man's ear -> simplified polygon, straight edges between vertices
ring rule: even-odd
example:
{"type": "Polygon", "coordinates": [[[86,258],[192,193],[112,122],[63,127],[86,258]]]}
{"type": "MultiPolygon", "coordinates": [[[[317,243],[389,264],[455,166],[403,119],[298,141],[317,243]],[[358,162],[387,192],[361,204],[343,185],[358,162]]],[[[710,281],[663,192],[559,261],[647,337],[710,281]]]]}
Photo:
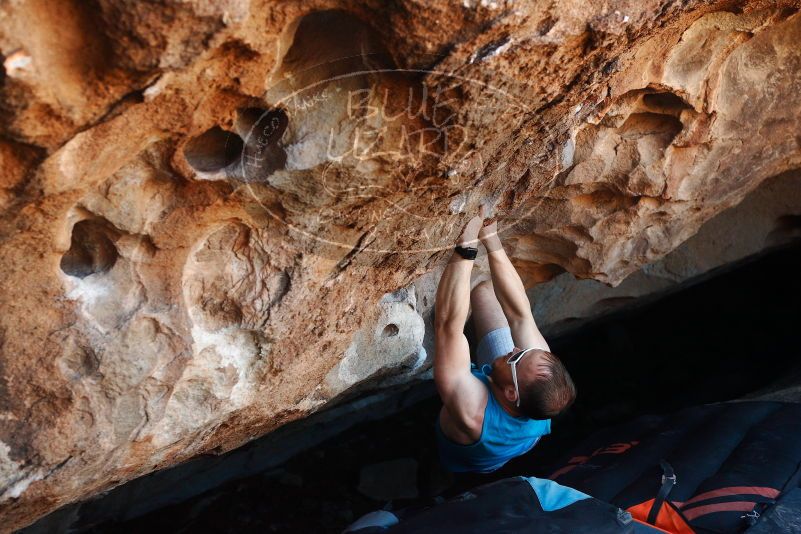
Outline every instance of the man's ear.
{"type": "Polygon", "coordinates": [[[507,400],[511,403],[515,403],[517,400],[517,396],[513,385],[506,385],[503,389],[504,395],[507,400]]]}

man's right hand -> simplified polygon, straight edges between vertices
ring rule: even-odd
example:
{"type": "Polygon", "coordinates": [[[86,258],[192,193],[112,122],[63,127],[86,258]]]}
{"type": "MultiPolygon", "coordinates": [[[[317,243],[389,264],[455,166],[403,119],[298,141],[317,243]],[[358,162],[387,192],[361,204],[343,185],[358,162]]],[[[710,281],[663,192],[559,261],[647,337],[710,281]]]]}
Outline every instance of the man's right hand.
{"type": "Polygon", "coordinates": [[[478,237],[484,245],[488,253],[502,248],[502,244],[498,236],[497,221],[494,222],[482,227],[479,232],[478,237]]]}

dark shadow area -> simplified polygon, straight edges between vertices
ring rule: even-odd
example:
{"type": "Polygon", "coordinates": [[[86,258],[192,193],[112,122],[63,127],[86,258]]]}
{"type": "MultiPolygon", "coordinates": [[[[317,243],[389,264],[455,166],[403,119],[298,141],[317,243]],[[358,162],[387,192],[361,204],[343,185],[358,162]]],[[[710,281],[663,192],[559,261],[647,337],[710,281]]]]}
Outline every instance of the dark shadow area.
{"type": "Polygon", "coordinates": [[[202,134],[190,140],[184,150],[185,158],[192,168],[199,172],[209,173],[221,171],[236,164],[240,158],[244,145],[242,138],[236,134],[215,126],[202,134]]]}
{"type": "Polygon", "coordinates": [[[280,467],[223,485],[180,504],[151,512],[135,520],[103,524],[87,531],[123,533],[156,532],[339,532],[356,517],[376,509],[427,505],[470,486],[513,475],[545,475],[556,458],[594,431],[648,413],[669,413],[689,406],[738,398],[790,376],[801,376],[797,367],[801,333],[798,326],[801,315],[801,246],[776,252],[643,307],[612,315],[552,341],[552,350],[563,358],[578,385],[579,397],[568,415],[553,424],[553,432],[526,456],[513,461],[493,475],[454,477],[439,469],[433,429],[440,403],[434,396],[388,418],[356,426],[311,450],[296,455],[280,467]],[[403,497],[388,503],[392,495],[403,497]]]}
{"type": "Polygon", "coordinates": [[[117,232],[111,225],[100,219],[89,219],[77,222],[72,229],[70,249],[61,257],[60,268],[65,274],[76,277],[83,278],[93,274],[107,272],[113,267],[118,258],[118,252],[114,244],[117,232]]]}

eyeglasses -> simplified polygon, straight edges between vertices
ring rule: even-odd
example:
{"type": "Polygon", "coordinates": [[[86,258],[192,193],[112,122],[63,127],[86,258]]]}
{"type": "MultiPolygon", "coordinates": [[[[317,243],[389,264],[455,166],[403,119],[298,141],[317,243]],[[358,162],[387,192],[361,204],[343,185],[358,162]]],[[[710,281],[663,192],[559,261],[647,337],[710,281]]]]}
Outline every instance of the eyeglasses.
{"type": "Polygon", "coordinates": [[[528,349],[524,349],[517,352],[512,355],[507,359],[507,363],[511,366],[512,376],[516,394],[516,406],[519,407],[520,405],[520,396],[517,378],[516,370],[516,366],[525,354],[530,351],[535,349],[533,347],[528,349]]]}

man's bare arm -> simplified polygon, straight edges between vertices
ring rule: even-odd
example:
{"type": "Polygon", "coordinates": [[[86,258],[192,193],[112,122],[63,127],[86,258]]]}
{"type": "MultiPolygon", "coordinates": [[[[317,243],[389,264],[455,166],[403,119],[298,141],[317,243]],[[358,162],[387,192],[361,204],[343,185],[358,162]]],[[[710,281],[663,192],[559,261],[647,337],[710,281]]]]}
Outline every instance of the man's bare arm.
{"type": "MultiPolygon", "coordinates": [[[[437,291],[435,309],[435,342],[434,379],[441,398],[446,408],[453,417],[468,424],[470,419],[484,411],[482,402],[486,401],[486,392],[482,385],[470,372],[470,356],[468,343],[463,333],[464,325],[468,317],[470,301],[470,276],[474,261],[464,259],[454,252],[441,277],[437,291]]],[[[482,219],[476,216],[467,225],[459,241],[462,246],[476,246],[482,219]]]]}
{"type": "Polygon", "coordinates": [[[482,228],[479,237],[487,250],[490,269],[495,293],[509,324],[513,340],[516,346],[522,348],[538,348],[550,351],[548,344],[540,332],[533,317],[530,302],[525,292],[525,288],[519,275],[507,255],[497,234],[497,222],[482,228]]]}

